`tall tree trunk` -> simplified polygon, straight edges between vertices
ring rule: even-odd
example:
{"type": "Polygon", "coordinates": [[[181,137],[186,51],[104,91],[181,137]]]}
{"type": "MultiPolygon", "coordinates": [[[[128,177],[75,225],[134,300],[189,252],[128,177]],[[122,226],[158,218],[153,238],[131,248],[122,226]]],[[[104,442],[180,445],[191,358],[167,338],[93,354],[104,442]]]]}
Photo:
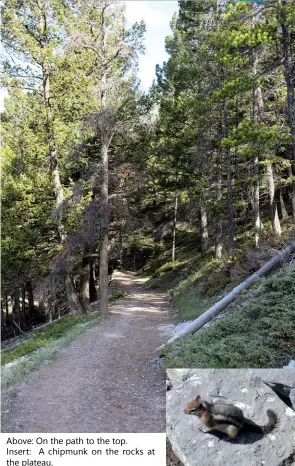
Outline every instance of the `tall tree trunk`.
{"type": "MultiPolygon", "coordinates": [[[[44,102],[46,113],[46,130],[49,149],[50,169],[52,177],[56,204],[56,208],[58,209],[58,230],[61,244],[65,242],[66,237],[62,220],[62,214],[61,210],[64,197],[63,187],[61,183],[58,162],[57,149],[53,124],[54,120],[51,103],[50,82],[50,73],[48,65],[44,62],[42,64],[43,88],[44,102]]],[[[74,288],[70,290],[69,286],[66,285],[66,289],[71,295],[67,295],[69,307],[71,309],[70,301],[72,301],[73,295],[76,293],[74,288]]],[[[83,311],[78,299],[78,294],[75,298],[76,306],[80,309],[76,309],[79,314],[83,311]]],[[[43,17],[41,16],[40,25],[45,34],[46,28],[46,23],[43,17]]],[[[69,284],[72,280],[71,276],[68,282],[69,284]]],[[[43,46],[41,43],[41,49],[43,46]]]]}
{"type": "Polygon", "coordinates": [[[200,204],[200,222],[201,242],[201,246],[202,252],[206,252],[208,249],[208,240],[209,236],[208,231],[208,226],[207,211],[201,201],[200,204]]]}
{"type": "Polygon", "coordinates": [[[65,282],[67,297],[68,305],[70,312],[73,316],[77,316],[83,314],[84,312],[82,307],[78,299],[78,296],[75,289],[72,277],[68,274],[67,274],[65,278],[65,282]]]}
{"type": "Polygon", "coordinates": [[[176,261],[175,260],[175,253],[176,235],[176,227],[177,219],[178,201],[178,194],[175,195],[174,210],[173,227],[173,231],[172,250],[172,262],[176,261]]]}
{"type": "Polygon", "coordinates": [[[109,219],[108,196],[108,147],[104,140],[105,138],[102,134],[101,155],[101,188],[100,193],[101,215],[101,235],[100,254],[99,277],[100,315],[105,316],[109,315],[108,306],[108,241],[109,219]]]}
{"type": "Polygon", "coordinates": [[[28,299],[28,320],[29,324],[31,320],[31,315],[34,311],[35,308],[34,303],[33,289],[31,281],[30,281],[26,283],[26,287],[28,299]]]}
{"type": "MultiPolygon", "coordinates": [[[[63,187],[60,180],[59,167],[58,169],[57,152],[56,143],[53,126],[53,118],[50,98],[50,81],[49,72],[46,66],[44,64],[42,68],[43,74],[43,82],[44,100],[46,111],[46,130],[49,147],[50,168],[52,176],[54,189],[54,193],[57,207],[60,207],[64,199],[63,187]]],[[[61,213],[59,213],[59,231],[60,239],[64,241],[64,231],[61,219],[61,213]]]]}
{"type": "Polygon", "coordinates": [[[108,131],[107,102],[106,98],[107,86],[107,47],[106,28],[104,12],[103,9],[101,16],[101,44],[102,70],[101,89],[100,93],[101,117],[103,121],[101,125],[100,138],[101,172],[100,200],[101,210],[101,234],[100,255],[99,278],[99,297],[100,314],[103,316],[109,316],[108,301],[108,244],[109,222],[108,190],[109,186],[108,173],[108,148],[109,144],[108,131]]]}
{"type": "MultiPolygon", "coordinates": [[[[258,150],[255,146],[255,154],[253,158],[253,173],[254,177],[253,188],[253,205],[254,223],[255,231],[254,236],[256,248],[259,246],[259,233],[262,227],[260,212],[260,197],[259,168],[259,161],[258,150]]],[[[261,120],[263,109],[263,101],[261,87],[254,84],[253,89],[253,123],[258,125],[261,120]]],[[[256,50],[253,53],[253,69],[252,71],[254,80],[258,71],[258,54],[256,50]]]]}
{"type": "MultiPolygon", "coordinates": [[[[235,234],[235,218],[234,211],[233,194],[232,187],[231,164],[231,151],[229,147],[227,147],[225,152],[226,156],[226,174],[227,196],[228,218],[229,227],[228,228],[228,252],[230,256],[233,251],[235,242],[234,238],[235,234]]],[[[224,100],[223,118],[224,128],[224,137],[228,138],[229,136],[228,122],[227,113],[227,104],[224,100]]]]}
{"type": "Polygon", "coordinates": [[[95,284],[95,264],[93,260],[91,260],[90,263],[89,283],[89,299],[90,303],[96,301],[97,297],[97,292],[95,284]]]}
{"type": "Polygon", "coordinates": [[[7,292],[5,290],[4,294],[5,304],[6,320],[7,321],[9,317],[9,301],[7,292]]]}
{"type": "Polygon", "coordinates": [[[220,203],[222,199],[222,152],[218,150],[216,158],[216,197],[218,212],[216,216],[215,227],[215,257],[221,260],[222,256],[222,251],[223,247],[222,238],[222,216],[219,210],[220,208],[220,203]]]}
{"type": "Polygon", "coordinates": [[[25,302],[26,294],[25,285],[22,285],[21,289],[22,299],[22,310],[21,314],[22,328],[24,328],[26,324],[25,306],[25,302]]]}
{"type": "Polygon", "coordinates": [[[83,308],[86,313],[87,311],[89,306],[90,300],[90,264],[88,259],[84,258],[82,262],[82,269],[80,277],[80,300],[83,308]]]}
{"type": "MultiPolygon", "coordinates": [[[[286,12],[282,9],[292,2],[285,0],[280,0],[279,5],[279,16],[281,19],[282,41],[284,58],[284,72],[287,90],[287,106],[288,122],[292,138],[290,149],[290,159],[292,165],[289,170],[289,177],[295,176],[295,100],[294,96],[295,84],[295,72],[294,57],[292,57],[291,38],[290,32],[286,17],[286,12]]],[[[295,220],[295,180],[291,180],[291,195],[292,213],[295,220]]]]}
{"type": "Polygon", "coordinates": [[[268,163],[267,168],[267,175],[269,191],[270,206],[271,210],[271,215],[272,227],[275,232],[278,236],[281,236],[281,227],[279,218],[278,214],[277,203],[275,199],[275,186],[273,174],[272,165],[268,163]]]}
{"type": "Polygon", "coordinates": [[[13,312],[15,316],[16,320],[16,323],[19,328],[18,329],[18,334],[22,333],[21,332],[21,328],[20,313],[20,302],[19,293],[19,289],[18,289],[14,292],[13,305],[13,312]]]}
{"type": "Polygon", "coordinates": [[[3,326],[5,323],[5,311],[4,313],[5,307],[5,300],[3,296],[1,299],[1,325],[3,326]]]}
{"type": "Polygon", "coordinates": [[[257,154],[254,157],[253,161],[254,167],[254,173],[253,194],[253,205],[254,223],[255,229],[254,238],[256,247],[260,246],[259,245],[259,232],[261,229],[260,206],[260,196],[259,179],[258,181],[259,175],[259,158],[257,154]]]}
{"type": "Polygon", "coordinates": [[[283,219],[286,218],[288,218],[288,214],[286,209],[283,197],[281,189],[280,188],[279,195],[280,204],[281,214],[283,219]]]}
{"type": "Polygon", "coordinates": [[[123,265],[123,256],[124,250],[123,235],[122,226],[120,223],[119,238],[119,263],[122,268],[123,265]]]}
{"type": "MultiPolygon", "coordinates": [[[[295,210],[295,181],[291,181],[290,182],[290,196],[291,200],[292,214],[295,219],[295,214],[294,216],[295,210]]],[[[288,177],[292,180],[293,174],[292,165],[288,167],[288,177]]]]}

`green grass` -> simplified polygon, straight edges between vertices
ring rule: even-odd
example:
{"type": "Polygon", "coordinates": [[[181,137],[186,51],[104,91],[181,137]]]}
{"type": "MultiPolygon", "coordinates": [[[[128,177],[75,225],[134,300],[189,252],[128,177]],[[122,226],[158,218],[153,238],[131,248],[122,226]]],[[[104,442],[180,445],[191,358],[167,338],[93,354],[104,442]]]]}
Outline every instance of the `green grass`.
{"type": "Polygon", "coordinates": [[[177,285],[169,292],[170,297],[174,307],[179,310],[179,320],[184,321],[194,319],[200,315],[219,299],[220,293],[225,293],[225,290],[228,285],[229,279],[227,271],[228,265],[226,261],[223,263],[217,259],[207,258],[202,260],[198,259],[188,264],[187,271],[188,277],[178,281],[177,285]]]}
{"type": "MultiPolygon", "coordinates": [[[[101,320],[95,307],[91,307],[91,314],[84,315],[79,317],[65,316],[60,320],[39,330],[27,332],[24,336],[22,342],[17,346],[2,350],[1,354],[2,376],[2,388],[15,384],[21,381],[26,375],[34,370],[44,361],[54,358],[59,348],[68,344],[74,339],[89,328],[98,324],[101,320]]],[[[125,291],[120,291],[112,294],[109,299],[111,304],[119,299],[124,298],[129,294],[125,291]]]]}
{"type": "Polygon", "coordinates": [[[249,367],[280,367],[285,364],[291,359],[295,359],[295,266],[282,268],[278,273],[263,280],[259,285],[259,297],[257,291],[251,289],[228,308],[226,316],[222,319],[216,320],[209,328],[203,329],[193,335],[188,336],[178,341],[165,346],[161,353],[165,358],[164,366],[177,368],[186,367],[226,367],[230,368],[249,367]]]}
{"type": "Polygon", "coordinates": [[[120,292],[116,292],[112,293],[110,297],[109,298],[109,302],[114,302],[122,298],[124,298],[128,296],[130,294],[126,291],[118,291],[120,292]]]}
{"type": "Polygon", "coordinates": [[[26,333],[26,339],[30,341],[25,341],[16,347],[2,351],[1,364],[3,366],[2,375],[2,386],[5,387],[19,382],[29,373],[34,370],[45,360],[53,358],[55,356],[57,349],[68,344],[79,335],[83,332],[99,323],[101,319],[97,313],[77,317],[67,316],[49,326],[35,332],[33,331],[26,333]]]}
{"type": "Polygon", "coordinates": [[[87,324],[88,328],[91,324],[95,325],[99,320],[98,316],[92,315],[88,315],[86,316],[75,317],[67,316],[65,317],[55,323],[35,332],[33,331],[27,333],[25,337],[31,340],[27,341],[14,348],[13,348],[2,351],[1,365],[7,364],[19,358],[30,354],[40,348],[48,345],[55,341],[65,337],[71,328],[77,326],[81,329],[81,324],[87,324]]]}
{"type": "Polygon", "coordinates": [[[229,284],[229,270],[231,265],[231,261],[225,260],[221,261],[213,258],[210,252],[207,256],[202,257],[198,254],[194,256],[187,256],[185,260],[167,263],[161,266],[154,274],[153,278],[148,282],[147,286],[152,289],[160,289],[168,292],[171,301],[174,308],[178,309],[178,316],[180,321],[192,320],[201,314],[220,298],[221,293],[225,294],[229,284]]]}
{"type": "MultiPolygon", "coordinates": [[[[226,317],[211,324],[210,329],[203,329],[196,334],[166,346],[162,354],[166,356],[165,363],[166,367],[278,367],[295,358],[295,285],[294,268],[286,268],[261,281],[249,291],[242,293],[230,307],[225,311],[226,317]],[[275,288],[270,293],[269,287],[275,288]]],[[[270,230],[261,235],[259,251],[253,245],[253,236],[241,238],[232,257],[225,257],[221,260],[215,259],[213,249],[204,254],[199,251],[197,239],[192,243],[192,238],[185,234],[178,235],[179,244],[176,249],[177,262],[171,263],[171,250],[166,248],[157,256],[150,259],[144,270],[153,274],[147,285],[152,289],[160,289],[168,292],[173,308],[177,311],[179,321],[194,320],[229,292],[232,288],[240,283],[257,270],[287,243],[294,239],[294,233],[287,230],[280,240],[273,238],[270,230]]]]}
{"type": "Polygon", "coordinates": [[[189,321],[195,319],[208,309],[212,305],[216,302],[215,297],[207,297],[200,294],[196,288],[193,283],[187,283],[183,290],[177,294],[171,293],[173,306],[179,310],[179,319],[182,321],[189,321]]]}

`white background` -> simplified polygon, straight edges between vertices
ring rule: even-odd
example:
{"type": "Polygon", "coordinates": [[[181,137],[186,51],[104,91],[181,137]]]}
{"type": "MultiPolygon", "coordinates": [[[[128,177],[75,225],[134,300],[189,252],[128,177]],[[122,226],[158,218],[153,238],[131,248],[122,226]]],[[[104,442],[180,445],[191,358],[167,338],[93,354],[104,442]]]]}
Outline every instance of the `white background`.
{"type": "Polygon", "coordinates": [[[68,465],[77,466],[161,466],[166,466],[166,434],[162,433],[139,433],[119,434],[115,433],[99,434],[60,433],[52,434],[45,433],[33,434],[12,434],[2,433],[0,436],[1,466],[16,465],[15,461],[19,461],[19,466],[49,466],[47,462],[51,461],[52,466],[64,466],[68,465]],[[83,450],[84,446],[88,451],[88,456],[82,456],[66,455],[62,457],[54,455],[54,456],[47,454],[48,451],[53,449],[74,450],[83,450]],[[33,439],[33,445],[23,444],[7,444],[8,438],[23,439],[33,439]],[[122,454],[124,449],[133,450],[137,448],[144,451],[144,455],[140,456],[130,455],[126,456],[122,454]],[[31,455],[13,455],[7,456],[7,449],[12,450],[31,450],[31,455]],[[108,448],[116,449],[120,451],[118,456],[107,456],[104,452],[108,448]],[[83,440],[84,444],[72,444],[65,447],[66,439],[79,439],[83,440]],[[112,438],[121,439],[125,439],[128,443],[121,447],[112,443],[112,438]],[[65,440],[63,444],[51,444],[50,440],[54,437],[65,440]],[[110,444],[106,445],[97,443],[97,438],[110,439],[110,444]],[[98,450],[102,450],[103,455],[91,455],[92,450],[98,450]],[[147,456],[147,450],[155,449],[155,455],[147,456]],[[92,445],[87,445],[86,438],[93,439],[95,443],[92,445]],[[41,448],[44,449],[45,454],[38,455],[41,448]],[[48,440],[48,444],[42,443],[42,439],[48,440]],[[7,459],[12,459],[14,463],[8,462],[7,464],[7,459]],[[39,465],[33,461],[40,461],[39,465]]]}

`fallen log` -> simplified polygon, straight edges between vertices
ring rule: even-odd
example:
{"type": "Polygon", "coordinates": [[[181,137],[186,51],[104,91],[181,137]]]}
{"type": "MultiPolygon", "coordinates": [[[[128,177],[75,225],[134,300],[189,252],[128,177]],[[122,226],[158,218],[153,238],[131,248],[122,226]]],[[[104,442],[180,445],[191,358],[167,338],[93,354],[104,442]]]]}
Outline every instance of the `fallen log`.
{"type": "Polygon", "coordinates": [[[236,298],[242,291],[247,289],[253,285],[256,281],[268,273],[271,269],[295,250],[295,240],[287,247],[274,256],[274,257],[264,264],[261,268],[232,290],[232,291],[206,311],[199,317],[190,323],[183,329],[168,340],[167,344],[180,339],[189,334],[193,334],[202,327],[235,300],[236,298]]]}

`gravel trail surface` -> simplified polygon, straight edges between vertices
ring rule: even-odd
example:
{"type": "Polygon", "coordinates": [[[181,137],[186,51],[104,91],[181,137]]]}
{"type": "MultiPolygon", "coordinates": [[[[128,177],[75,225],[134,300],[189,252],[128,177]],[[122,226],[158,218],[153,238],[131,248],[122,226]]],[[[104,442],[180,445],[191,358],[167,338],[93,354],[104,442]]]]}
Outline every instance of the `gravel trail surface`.
{"type": "Polygon", "coordinates": [[[44,363],[22,383],[2,395],[2,432],[82,432],[101,432],[165,432],[165,381],[163,372],[160,370],[156,356],[156,348],[166,340],[159,327],[170,323],[170,319],[164,293],[148,290],[143,287],[146,280],[129,273],[116,272],[110,291],[126,290],[130,295],[111,306],[111,317],[82,334],[69,345],[59,350],[56,358],[44,363]]]}

